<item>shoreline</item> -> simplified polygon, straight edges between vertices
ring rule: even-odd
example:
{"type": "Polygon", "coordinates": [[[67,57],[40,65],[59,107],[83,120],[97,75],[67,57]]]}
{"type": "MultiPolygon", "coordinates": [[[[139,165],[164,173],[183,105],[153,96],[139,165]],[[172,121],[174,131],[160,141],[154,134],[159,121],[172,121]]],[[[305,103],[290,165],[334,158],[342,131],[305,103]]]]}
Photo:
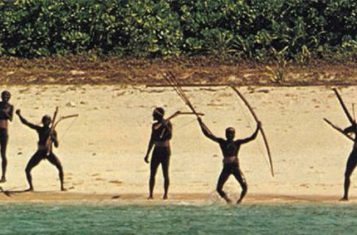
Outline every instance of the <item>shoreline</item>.
{"type": "MultiPolygon", "coordinates": [[[[111,194],[84,193],[70,192],[39,191],[37,192],[7,191],[6,190],[0,193],[0,204],[17,203],[84,203],[98,203],[124,205],[207,205],[218,204],[227,205],[222,198],[221,200],[218,196],[211,193],[174,193],[170,195],[168,200],[162,200],[160,194],[155,194],[154,200],[146,200],[146,194],[135,193],[111,194]]],[[[342,205],[349,204],[357,204],[357,197],[351,197],[348,202],[343,202],[339,201],[340,195],[320,195],[306,194],[302,195],[280,194],[265,194],[255,193],[246,196],[241,205],[268,204],[276,205],[281,204],[338,204],[342,205]]]]}

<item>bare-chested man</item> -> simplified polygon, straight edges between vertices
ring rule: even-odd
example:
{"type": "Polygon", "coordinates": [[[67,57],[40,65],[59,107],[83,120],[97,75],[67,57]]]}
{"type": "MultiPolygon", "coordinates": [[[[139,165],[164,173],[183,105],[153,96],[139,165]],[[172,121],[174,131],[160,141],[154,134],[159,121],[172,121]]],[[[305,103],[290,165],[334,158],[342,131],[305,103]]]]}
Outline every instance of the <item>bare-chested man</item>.
{"type": "Polygon", "coordinates": [[[153,111],[153,118],[155,122],[152,126],[152,131],[146,155],[144,159],[146,163],[149,163],[149,154],[154,146],[150,167],[149,193],[148,199],[153,199],[153,192],[155,184],[155,178],[157,170],[160,164],[161,164],[164,180],[164,192],[163,199],[168,199],[169,179],[169,167],[171,151],[170,148],[170,140],[172,137],[172,124],[164,119],[164,109],[159,107],[153,111]]]}
{"type": "Polygon", "coordinates": [[[223,168],[218,180],[217,187],[216,189],[220,196],[225,199],[226,203],[231,203],[231,200],[223,190],[223,186],[228,179],[232,173],[241,186],[242,190],[240,197],[236,203],[240,203],[243,199],[247,192],[248,187],[243,174],[240,170],[238,157],[238,153],[241,145],[249,142],[255,139],[258,133],[261,124],[259,122],[255,131],[251,136],[245,139],[240,139],[234,140],[235,134],[235,129],[231,127],[226,129],[226,139],[220,138],[215,136],[203,122],[201,118],[197,118],[203,133],[205,136],[219,144],[223,155],[223,168]]]}
{"type": "Polygon", "coordinates": [[[6,175],[7,161],[6,152],[8,140],[8,122],[13,120],[13,106],[9,102],[11,96],[10,92],[5,90],[1,94],[2,101],[0,103],[0,146],[1,150],[2,166],[2,175],[0,181],[1,182],[6,182],[6,175]]]}
{"type": "Polygon", "coordinates": [[[342,198],[340,199],[343,201],[347,201],[348,199],[349,190],[350,184],[350,178],[353,172],[357,165],[357,124],[355,123],[349,127],[347,127],[344,131],[345,134],[353,133],[355,136],[355,140],[352,151],[349,156],[348,160],[347,161],[345,172],[344,187],[344,194],[342,198]]]}
{"type": "Polygon", "coordinates": [[[52,142],[55,147],[59,145],[56,131],[51,131],[50,125],[51,123],[51,117],[47,115],[43,116],[42,121],[43,126],[39,126],[31,123],[26,120],[21,114],[20,110],[16,110],[16,114],[20,117],[21,122],[32,129],[36,130],[39,136],[38,146],[38,150],[36,152],[31,158],[27,165],[25,170],[27,179],[30,188],[26,191],[32,191],[34,190],[32,182],[31,172],[32,168],[39,164],[40,161],[46,159],[52,164],[55,165],[59,172],[60,186],[61,191],[65,191],[64,185],[64,181],[63,170],[61,163],[52,150],[52,142]]]}

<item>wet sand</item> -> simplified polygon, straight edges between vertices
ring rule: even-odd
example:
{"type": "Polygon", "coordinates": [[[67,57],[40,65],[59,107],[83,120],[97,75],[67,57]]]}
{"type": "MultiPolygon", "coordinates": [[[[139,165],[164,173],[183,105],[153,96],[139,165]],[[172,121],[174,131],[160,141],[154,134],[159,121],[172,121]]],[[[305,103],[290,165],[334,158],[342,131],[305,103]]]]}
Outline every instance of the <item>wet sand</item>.
{"type": "MultiPolygon", "coordinates": [[[[89,193],[67,192],[44,191],[40,192],[5,191],[0,194],[0,203],[91,203],[99,203],[120,204],[127,205],[125,204],[156,205],[187,204],[198,205],[227,204],[213,193],[209,194],[200,193],[188,194],[173,193],[168,200],[162,200],[160,196],[156,194],[154,200],[147,200],[145,194],[132,194],[128,193],[124,194],[97,194],[89,193]]],[[[337,203],[350,204],[357,204],[357,197],[351,197],[349,202],[340,202],[338,195],[307,195],[259,194],[249,194],[249,196],[245,198],[243,204],[269,204],[306,203],[324,203],[333,204],[337,203]]],[[[234,199],[238,199],[235,196],[234,199]]]]}

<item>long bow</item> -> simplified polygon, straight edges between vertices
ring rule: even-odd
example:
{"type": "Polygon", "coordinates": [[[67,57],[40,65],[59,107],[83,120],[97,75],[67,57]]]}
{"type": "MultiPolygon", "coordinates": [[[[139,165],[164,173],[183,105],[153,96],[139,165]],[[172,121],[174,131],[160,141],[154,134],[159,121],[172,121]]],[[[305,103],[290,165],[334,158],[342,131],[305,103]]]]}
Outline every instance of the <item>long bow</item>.
{"type": "MultiPolygon", "coordinates": [[[[260,127],[260,132],[262,136],[264,143],[266,147],[267,153],[268,154],[271,171],[272,176],[274,177],[274,172],[273,165],[270,148],[264,131],[262,127],[260,127]]],[[[259,120],[256,114],[253,109],[245,98],[236,87],[232,86],[231,87],[236,93],[244,103],[246,105],[253,117],[256,122],[259,122],[259,120]]]]}
{"type": "Polygon", "coordinates": [[[328,124],[333,128],[342,134],[349,139],[353,141],[355,141],[354,138],[347,134],[339,127],[334,124],[330,121],[328,119],[324,118],[324,121],[328,124]]]}
{"type": "MultiPolygon", "coordinates": [[[[349,112],[341,96],[336,88],[333,88],[333,90],[344,112],[348,119],[351,124],[352,125],[356,125],[356,123],[354,119],[349,112]]],[[[342,130],[342,129],[335,125],[331,122],[325,118],[324,117],[324,121],[330,125],[333,128],[338,131],[349,139],[353,141],[355,141],[355,139],[353,138],[342,130]]]]}
{"type": "Polygon", "coordinates": [[[351,125],[355,125],[355,121],[352,117],[343,101],[341,96],[336,88],[333,88],[333,90],[335,93],[338,99],[340,104],[346,115],[348,119],[351,124],[351,125]]]}
{"type": "Polygon", "coordinates": [[[58,120],[58,121],[54,123],[53,127],[55,127],[52,129],[55,129],[58,124],[62,121],[66,119],[78,117],[80,115],[78,114],[72,114],[74,115],[61,116],[58,120]]]}
{"type": "Polygon", "coordinates": [[[58,115],[59,108],[57,106],[56,109],[53,115],[51,122],[50,133],[46,141],[47,151],[47,155],[49,155],[52,149],[52,139],[51,139],[53,134],[55,130],[55,129],[60,122],[66,119],[77,117],[80,115],[78,114],[69,115],[65,116],[61,116],[58,120],[56,120],[58,115]]]}
{"type": "Polygon", "coordinates": [[[175,91],[179,96],[182,100],[197,117],[200,115],[195,109],[194,107],[182,89],[179,83],[176,78],[172,72],[168,72],[164,74],[163,75],[164,79],[169,83],[169,85],[173,87],[175,91]]]}
{"type": "Polygon", "coordinates": [[[51,121],[51,125],[49,135],[46,140],[46,143],[47,151],[46,155],[49,155],[52,150],[52,135],[54,131],[56,119],[58,114],[59,109],[57,106],[56,108],[51,121]]]}

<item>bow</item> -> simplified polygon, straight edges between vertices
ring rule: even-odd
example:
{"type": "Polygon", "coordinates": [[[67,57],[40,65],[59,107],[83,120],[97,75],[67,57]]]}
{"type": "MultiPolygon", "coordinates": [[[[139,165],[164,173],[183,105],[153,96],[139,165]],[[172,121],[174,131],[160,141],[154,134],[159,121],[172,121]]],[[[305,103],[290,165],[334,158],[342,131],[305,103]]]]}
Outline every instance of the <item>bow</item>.
{"type": "MultiPolygon", "coordinates": [[[[356,125],[356,123],[354,119],[349,112],[341,96],[336,88],[333,88],[333,90],[340,104],[348,119],[352,125],[356,125]]],[[[324,121],[330,125],[333,128],[341,133],[348,138],[353,141],[355,141],[354,139],[342,130],[342,129],[335,125],[325,118],[324,117],[324,121]]]]}
{"type": "Polygon", "coordinates": [[[46,146],[47,151],[46,155],[49,155],[52,150],[52,134],[54,133],[55,123],[58,113],[59,109],[57,106],[56,108],[52,118],[50,130],[49,135],[46,140],[46,146]]]}
{"type": "MultiPolygon", "coordinates": [[[[202,116],[205,114],[201,113],[185,112],[178,111],[176,112],[164,120],[165,125],[166,124],[172,119],[179,115],[198,115],[202,116]]],[[[160,122],[159,124],[155,125],[154,128],[155,130],[159,129],[162,125],[160,122]]],[[[163,129],[160,135],[160,138],[162,138],[166,130],[167,129],[163,129]]]]}
{"type": "Polygon", "coordinates": [[[74,115],[61,116],[55,124],[54,122],[53,129],[55,129],[58,124],[62,121],[66,119],[78,117],[80,115],[78,114],[72,114],[74,115]]]}
{"type": "MultiPolygon", "coordinates": [[[[172,119],[180,115],[195,115],[204,116],[204,114],[203,113],[199,113],[187,112],[178,111],[176,112],[164,120],[165,123],[167,123],[172,119]]],[[[159,129],[162,125],[160,122],[159,124],[155,125],[154,128],[155,130],[159,129]]]]}
{"type": "Polygon", "coordinates": [[[352,137],[347,134],[339,127],[335,125],[330,121],[328,119],[324,118],[323,120],[333,128],[338,131],[349,139],[353,141],[355,141],[352,137]]]}
{"type": "Polygon", "coordinates": [[[333,88],[333,90],[335,93],[338,99],[340,104],[346,115],[348,119],[352,125],[355,125],[355,121],[352,117],[342,99],[342,98],[339,93],[337,89],[335,88],[333,88]]]}
{"type": "MultiPolygon", "coordinates": [[[[259,128],[261,129],[259,129],[263,139],[264,143],[266,147],[267,153],[268,154],[271,171],[272,176],[274,177],[274,172],[272,159],[269,145],[264,131],[262,127],[259,128]]],[[[240,92],[238,89],[233,86],[230,87],[236,92],[236,93],[244,103],[246,105],[253,117],[256,122],[259,122],[259,120],[256,114],[253,109],[245,98],[240,92]]]]}
{"type": "Polygon", "coordinates": [[[192,104],[180,86],[179,82],[177,80],[174,75],[170,72],[167,72],[167,73],[163,75],[166,80],[174,89],[179,96],[183,101],[189,108],[192,112],[193,113],[198,117],[200,114],[196,112],[196,111],[192,104]]]}
{"type": "Polygon", "coordinates": [[[65,116],[61,116],[56,122],[56,120],[58,113],[59,109],[57,106],[56,109],[53,115],[52,121],[51,122],[50,133],[46,141],[47,151],[47,155],[49,155],[52,150],[52,139],[51,139],[57,125],[62,121],[66,119],[77,117],[80,115],[78,114],[69,115],[65,116]]]}

